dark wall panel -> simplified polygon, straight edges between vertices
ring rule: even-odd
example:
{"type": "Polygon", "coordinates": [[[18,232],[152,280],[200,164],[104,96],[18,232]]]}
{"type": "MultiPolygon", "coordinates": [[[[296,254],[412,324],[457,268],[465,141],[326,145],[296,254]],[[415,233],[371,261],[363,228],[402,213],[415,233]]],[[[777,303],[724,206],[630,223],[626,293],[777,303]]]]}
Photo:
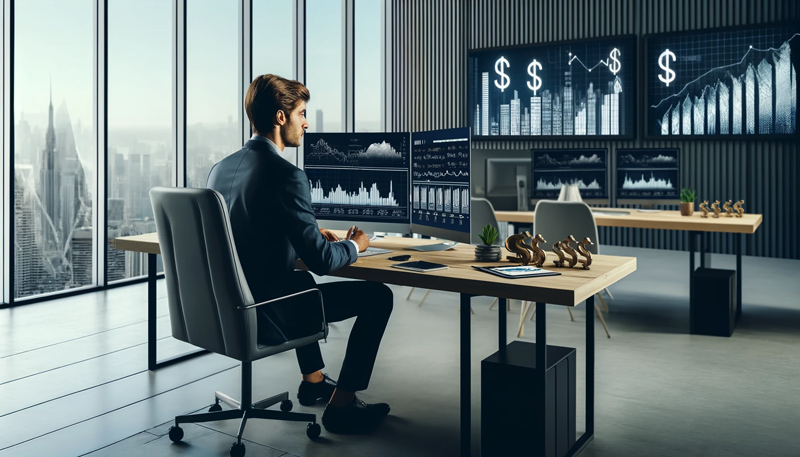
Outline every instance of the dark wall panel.
{"type": "MultiPolygon", "coordinates": [[[[393,62],[395,74],[393,128],[402,132],[467,126],[466,87],[466,53],[468,49],[538,43],[627,34],[645,34],[775,22],[800,21],[798,0],[402,0],[392,2],[395,21],[393,62]]],[[[526,157],[530,148],[581,147],[604,147],[610,150],[623,147],[677,147],[681,149],[682,179],[685,186],[695,188],[700,199],[744,199],[746,211],[764,214],[764,223],[754,236],[747,236],[746,255],[800,259],[800,245],[794,237],[800,227],[798,215],[800,208],[800,168],[798,143],[782,141],[643,141],[643,126],[639,122],[637,140],[621,141],[502,141],[481,140],[474,142],[473,185],[476,195],[481,195],[484,187],[483,167],[486,157],[526,157]]],[[[688,246],[688,236],[682,232],[601,228],[601,243],[606,244],[685,250],[688,246]]],[[[733,253],[733,238],[726,235],[715,235],[711,237],[712,252],[733,253]]],[[[643,100],[643,71],[639,71],[637,98],[643,100]]],[[[640,42],[640,62],[644,55],[640,42]]]]}

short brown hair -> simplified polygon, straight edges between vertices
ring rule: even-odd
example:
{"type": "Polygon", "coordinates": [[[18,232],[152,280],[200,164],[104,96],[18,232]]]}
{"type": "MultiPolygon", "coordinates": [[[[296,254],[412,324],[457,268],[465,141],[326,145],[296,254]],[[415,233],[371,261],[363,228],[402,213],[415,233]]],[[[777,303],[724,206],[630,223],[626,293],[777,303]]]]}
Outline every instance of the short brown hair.
{"type": "Polygon", "coordinates": [[[260,133],[270,132],[276,123],[275,118],[278,111],[282,109],[288,118],[289,113],[297,107],[301,101],[309,102],[310,92],[302,83],[271,74],[257,76],[251,83],[245,96],[244,105],[246,113],[254,131],[260,133]]]}

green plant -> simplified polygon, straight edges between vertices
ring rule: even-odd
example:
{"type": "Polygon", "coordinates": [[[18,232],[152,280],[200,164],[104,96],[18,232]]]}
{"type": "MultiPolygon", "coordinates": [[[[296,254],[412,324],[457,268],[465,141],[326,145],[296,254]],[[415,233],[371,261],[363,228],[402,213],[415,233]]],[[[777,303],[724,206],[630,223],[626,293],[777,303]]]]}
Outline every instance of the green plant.
{"type": "Polygon", "coordinates": [[[498,233],[497,229],[490,224],[486,224],[479,235],[479,236],[483,243],[488,246],[492,245],[495,241],[497,239],[498,233]]]}
{"type": "Polygon", "coordinates": [[[696,198],[696,192],[688,188],[684,188],[681,190],[680,197],[680,201],[683,203],[691,203],[695,202],[696,198]]]}

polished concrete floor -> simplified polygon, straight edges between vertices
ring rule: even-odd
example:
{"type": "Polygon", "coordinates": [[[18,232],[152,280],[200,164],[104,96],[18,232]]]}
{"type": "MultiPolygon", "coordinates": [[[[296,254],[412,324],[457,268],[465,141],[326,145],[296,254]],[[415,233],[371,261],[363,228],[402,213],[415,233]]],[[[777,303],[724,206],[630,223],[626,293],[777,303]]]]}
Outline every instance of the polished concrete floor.
{"type": "MultiPolygon", "coordinates": [[[[638,257],[638,271],[612,288],[611,313],[606,317],[612,338],[606,339],[598,321],[596,331],[596,433],[582,456],[800,456],[800,348],[800,261],[744,258],[744,312],[732,338],[688,335],[688,254],[656,250],[604,247],[605,253],[638,257]]],[[[151,373],[146,370],[144,284],[117,289],[0,311],[0,456],[227,455],[238,425],[237,421],[185,426],[184,444],[172,444],[165,435],[173,415],[206,409],[217,389],[238,397],[238,365],[218,355],[208,355],[151,373]]],[[[305,424],[250,420],[245,433],[247,456],[459,456],[458,295],[433,291],[421,307],[416,306],[424,292],[418,291],[407,301],[408,288],[395,286],[395,306],[369,389],[361,395],[367,401],[387,401],[393,412],[373,435],[343,437],[323,432],[322,439],[314,443],[305,438],[305,424]]],[[[480,360],[496,350],[497,310],[489,310],[490,298],[473,298],[472,336],[473,408],[473,455],[479,455],[480,401],[480,360]]],[[[551,305],[547,310],[548,343],[578,348],[578,433],[583,427],[584,306],[579,307],[571,323],[566,310],[551,305]]],[[[283,390],[295,391],[299,377],[293,353],[274,356],[254,364],[256,399],[283,390]]],[[[336,378],[351,322],[336,324],[323,348],[331,375],[336,378]]],[[[177,353],[186,347],[169,338],[164,287],[160,284],[160,353],[177,353]]],[[[514,302],[509,317],[509,338],[515,337],[520,305],[514,302]]],[[[713,256],[713,267],[733,268],[732,256],[713,256]]],[[[323,407],[304,408],[295,401],[295,410],[322,414],[323,407]]],[[[534,325],[529,321],[523,339],[533,341],[534,325]]]]}

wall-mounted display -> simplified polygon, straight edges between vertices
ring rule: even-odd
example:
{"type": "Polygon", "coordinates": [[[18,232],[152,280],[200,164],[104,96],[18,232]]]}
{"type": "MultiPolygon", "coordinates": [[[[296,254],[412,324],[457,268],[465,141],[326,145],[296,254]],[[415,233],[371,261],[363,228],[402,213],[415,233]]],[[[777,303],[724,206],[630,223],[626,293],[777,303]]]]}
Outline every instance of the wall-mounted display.
{"type": "Polygon", "coordinates": [[[468,59],[468,87],[470,118],[473,136],[477,139],[484,137],[512,138],[527,137],[545,138],[582,137],[601,137],[632,138],[635,133],[636,40],[633,35],[590,40],[470,51],[468,59]]]}
{"type": "Polygon", "coordinates": [[[608,149],[596,148],[598,149],[533,149],[531,161],[532,176],[531,183],[531,199],[558,198],[562,185],[577,184],[582,199],[606,199],[609,195],[607,182],[608,170],[608,149]]]}
{"type": "Polygon", "coordinates": [[[646,95],[647,115],[645,132],[648,138],[701,138],[713,137],[794,138],[798,131],[797,119],[798,69],[800,46],[800,25],[770,25],[649,35],[645,39],[646,61],[646,95]]]}
{"type": "Polygon", "coordinates": [[[680,184],[679,149],[616,149],[615,157],[616,199],[678,199],[680,195],[680,184]]]}

